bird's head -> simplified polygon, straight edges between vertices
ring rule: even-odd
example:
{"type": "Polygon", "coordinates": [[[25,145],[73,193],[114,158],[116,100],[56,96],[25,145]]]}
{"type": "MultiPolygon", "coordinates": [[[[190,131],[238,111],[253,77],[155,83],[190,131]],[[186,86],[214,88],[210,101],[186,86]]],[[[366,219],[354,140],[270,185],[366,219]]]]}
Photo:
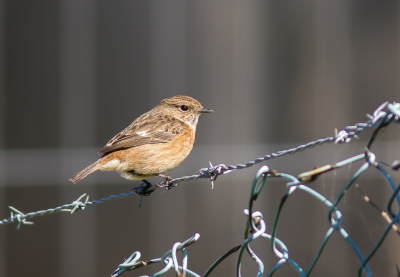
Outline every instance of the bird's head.
{"type": "Polygon", "coordinates": [[[203,108],[201,104],[196,100],[188,96],[177,95],[177,96],[170,97],[163,100],[158,104],[156,108],[164,110],[169,114],[182,121],[190,125],[195,129],[200,115],[213,112],[213,110],[203,108]]]}

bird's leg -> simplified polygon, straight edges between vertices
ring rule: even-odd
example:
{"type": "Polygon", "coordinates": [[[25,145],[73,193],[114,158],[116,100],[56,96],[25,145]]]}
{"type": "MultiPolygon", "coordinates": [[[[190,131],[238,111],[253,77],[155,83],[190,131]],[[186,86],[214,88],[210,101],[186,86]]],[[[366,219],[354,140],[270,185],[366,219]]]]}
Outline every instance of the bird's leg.
{"type": "Polygon", "coordinates": [[[169,181],[173,180],[172,179],[170,176],[162,174],[158,174],[157,176],[165,179],[166,181],[165,185],[160,185],[162,186],[158,185],[161,187],[165,187],[165,189],[169,189],[167,190],[171,189],[172,186],[174,186],[174,184],[171,184],[170,186],[169,181]]]}
{"type": "Polygon", "coordinates": [[[147,189],[151,187],[152,185],[150,182],[145,179],[141,180],[146,184],[146,187],[147,189]]]}

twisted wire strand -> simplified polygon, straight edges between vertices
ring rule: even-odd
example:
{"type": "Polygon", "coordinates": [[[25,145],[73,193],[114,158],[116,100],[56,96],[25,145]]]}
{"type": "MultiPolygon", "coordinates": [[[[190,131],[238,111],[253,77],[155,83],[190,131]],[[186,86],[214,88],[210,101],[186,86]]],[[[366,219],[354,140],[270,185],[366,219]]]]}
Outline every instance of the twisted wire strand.
{"type": "MultiPolygon", "coordinates": [[[[328,138],[316,140],[303,145],[299,145],[298,147],[280,151],[257,158],[244,164],[240,164],[227,166],[223,165],[224,164],[209,168],[203,168],[199,170],[199,174],[195,174],[190,176],[182,176],[182,177],[173,179],[168,182],[175,184],[192,180],[196,180],[200,178],[210,178],[213,182],[218,175],[223,175],[231,172],[235,170],[247,168],[259,163],[288,154],[294,154],[298,152],[324,143],[336,141],[334,137],[328,137],[328,138]]],[[[21,212],[7,219],[0,220],[0,225],[3,225],[11,223],[19,223],[26,224],[25,219],[40,216],[62,212],[69,212],[73,209],[78,210],[82,210],[86,207],[104,203],[109,201],[133,196],[140,195],[140,191],[134,191],[127,193],[121,193],[116,195],[112,195],[96,200],[89,201],[85,203],[75,201],[69,204],[65,204],[61,206],[38,211],[25,214],[21,212]]],[[[163,185],[166,183],[162,182],[163,183],[152,185],[146,192],[151,192],[163,185]]],[[[358,131],[358,133],[371,126],[368,123],[365,128],[358,131]]],[[[354,136],[353,131],[350,135],[354,136]]]]}

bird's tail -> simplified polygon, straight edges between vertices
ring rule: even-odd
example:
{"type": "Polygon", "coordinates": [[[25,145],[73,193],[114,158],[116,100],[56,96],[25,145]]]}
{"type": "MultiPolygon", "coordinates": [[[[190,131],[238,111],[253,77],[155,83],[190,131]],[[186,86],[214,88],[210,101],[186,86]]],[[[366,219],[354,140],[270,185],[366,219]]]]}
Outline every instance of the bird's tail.
{"type": "Polygon", "coordinates": [[[99,160],[94,163],[90,165],[84,169],[77,173],[69,179],[69,180],[75,184],[76,183],[87,176],[88,175],[101,168],[100,160],[99,160]]]}

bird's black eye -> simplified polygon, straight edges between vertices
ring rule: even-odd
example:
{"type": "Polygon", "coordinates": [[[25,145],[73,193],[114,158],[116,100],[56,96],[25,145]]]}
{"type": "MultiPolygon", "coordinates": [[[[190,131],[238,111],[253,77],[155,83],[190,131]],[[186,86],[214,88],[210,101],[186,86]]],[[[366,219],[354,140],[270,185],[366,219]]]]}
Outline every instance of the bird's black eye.
{"type": "Polygon", "coordinates": [[[187,111],[189,108],[185,105],[183,105],[180,107],[182,111],[187,111]]]}

